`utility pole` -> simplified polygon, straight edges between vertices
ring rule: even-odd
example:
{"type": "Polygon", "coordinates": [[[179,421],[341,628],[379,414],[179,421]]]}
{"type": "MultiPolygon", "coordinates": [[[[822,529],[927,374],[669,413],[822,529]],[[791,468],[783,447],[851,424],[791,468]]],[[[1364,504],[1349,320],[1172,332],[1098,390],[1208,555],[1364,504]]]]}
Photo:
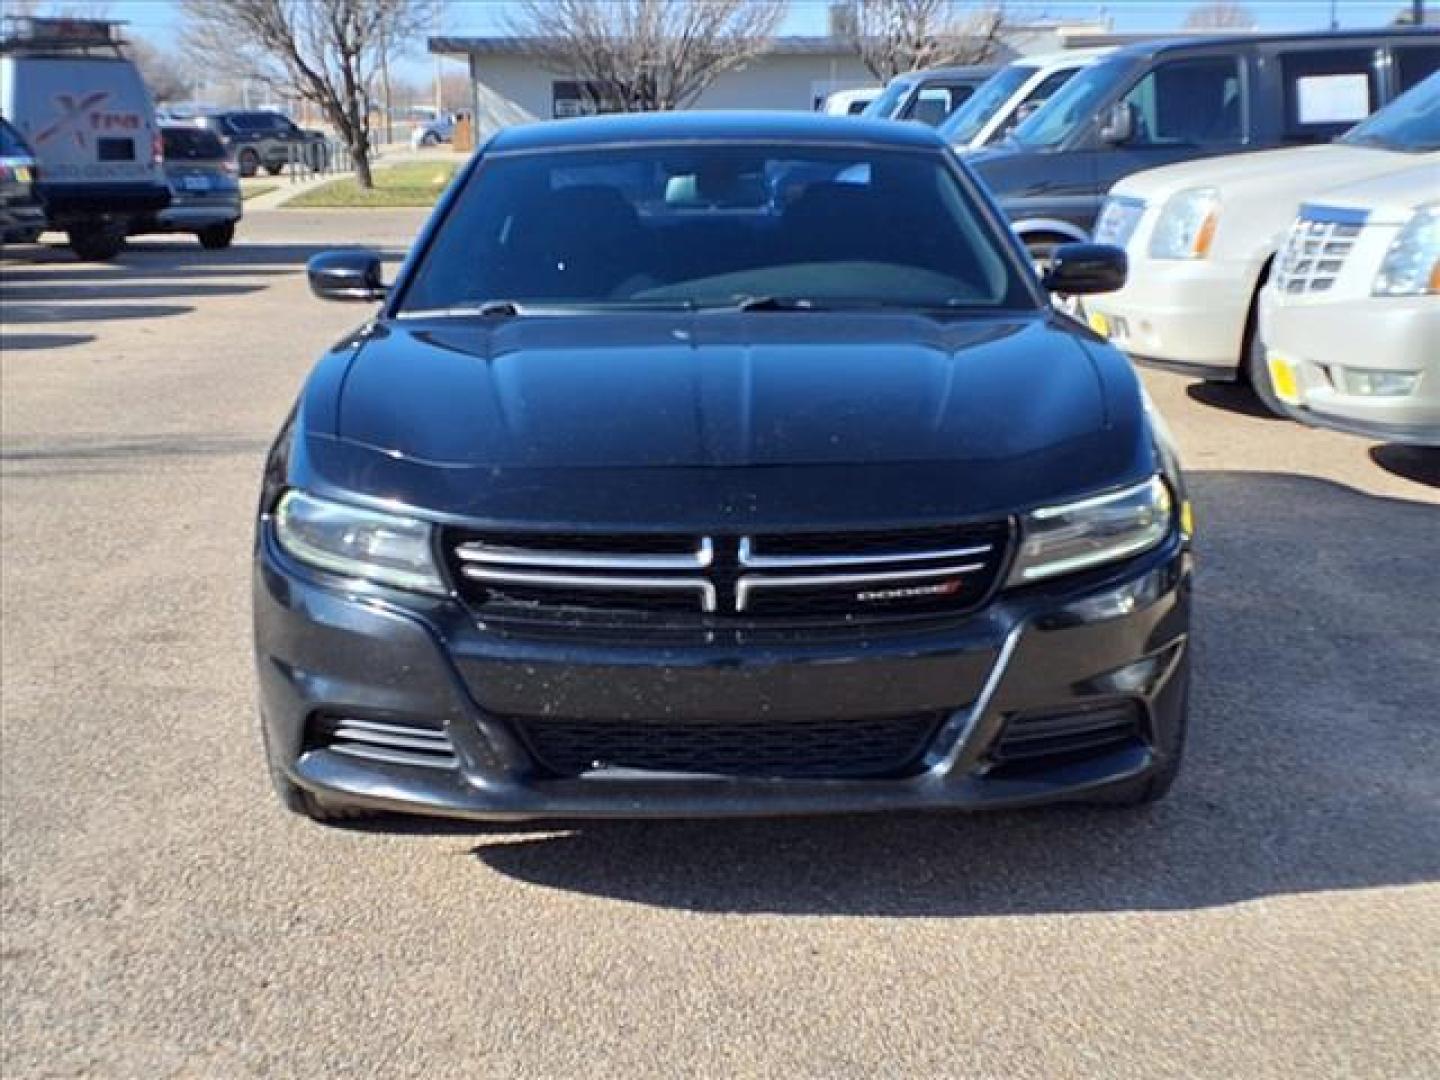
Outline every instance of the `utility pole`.
{"type": "Polygon", "coordinates": [[[1415,26],[1423,26],[1425,18],[1424,11],[1424,0],[1412,0],[1412,21],[1415,26]]]}

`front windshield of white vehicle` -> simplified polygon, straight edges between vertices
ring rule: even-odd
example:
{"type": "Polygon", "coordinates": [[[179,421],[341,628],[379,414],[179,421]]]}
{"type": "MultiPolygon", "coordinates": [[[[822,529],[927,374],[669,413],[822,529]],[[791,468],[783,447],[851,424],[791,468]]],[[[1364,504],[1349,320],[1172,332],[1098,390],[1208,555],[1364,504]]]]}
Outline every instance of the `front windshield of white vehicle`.
{"type": "Polygon", "coordinates": [[[1031,65],[1009,65],[997,73],[979,87],[969,99],[938,128],[938,132],[950,145],[960,147],[968,144],[995,115],[1000,108],[1033,76],[1037,69],[1031,65]]]}
{"type": "Polygon", "coordinates": [[[871,118],[888,119],[894,117],[900,110],[913,87],[913,81],[899,80],[889,84],[880,95],[867,105],[861,115],[871,118]]]}
{"type": "MultiPolygon", "coordinates": [[[[1338,141],[1343,144],[1414,153],[1440,150],[1440,71],[1409,90],[1387,106],[1341,136],[1338,141]]],[[[1436,188],[1440,191],[1440,179],[1436,188]]]]}
{"type": "Polygon", "coordinates": [[[1022,267],[944,152],[938,149],[715,143],[498,154],[483,159],[440,224],[403,297],[401,312],[467,312],[495,304],[559,309],[700,307],[769,304],[823,308],[865,306],[966,310],[1035,307],[1022,267]]]}
{"type": "Polygon", "coordinates": [[[1101,103],[1111,97],[1118,83],[1127,77],[1133,67],[1132,61],[1122,59],[1113,59],[1097,63],[1081,71],[1071,79],[1031,116],[1019,125],[1011,135],[1012,140],[1027,148],[1038,149],[1057,146],[1066,140],[1079,126],[1088,122],[1095,116],[1101,103]]]}

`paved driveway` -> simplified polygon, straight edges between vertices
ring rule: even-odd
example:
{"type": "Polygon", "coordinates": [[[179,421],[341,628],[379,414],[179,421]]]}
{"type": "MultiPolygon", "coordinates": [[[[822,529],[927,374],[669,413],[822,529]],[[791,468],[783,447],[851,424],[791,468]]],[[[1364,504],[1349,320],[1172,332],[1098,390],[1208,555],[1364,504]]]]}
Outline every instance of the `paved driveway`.
{"type": "Polygon", "coordinates": [[[3,739],[0,743],[3,1075],[455,1075],[606,1076],[1437,1076],[1440,1057],[1440,460],[1252,415],[1245,396],[1150,373],[1145,378],[1187,452],[1199,508],[1201,565],[1193,751],[1172,799],[1145,813],[1066,809],[995,816],[496,828],[391,823],[369,831],[321,828],[284,815],[269,796],[254,735],[248,635],[248,545],[261,456],[315,354],[361,316],[359,309],[308,301],[299,268],[308,254],[337,243],[377,243],[398,254],[419,224],[418,214],[270,212],[248,217],[235,250],[213,254],[187,242],[139,242],[112,267],[75,264],[62,250],[7,249],[0,278],[3,576],[3,739]]]}

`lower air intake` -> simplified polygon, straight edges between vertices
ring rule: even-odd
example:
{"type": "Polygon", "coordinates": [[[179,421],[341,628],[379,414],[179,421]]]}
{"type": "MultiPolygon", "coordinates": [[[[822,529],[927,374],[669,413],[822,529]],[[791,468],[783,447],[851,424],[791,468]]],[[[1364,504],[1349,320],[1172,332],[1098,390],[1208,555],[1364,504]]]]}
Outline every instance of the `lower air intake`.
{"type": "Polygon", "coordinates": [[[914,772],[945,714],[934,713],[885,719],[712,722],[678,722],[598,721],[531,718],[511,721],[539,764],[554,776],[574,776],[604,768],[732,776],[802,779],[849,779],[894,776],[914,772]]]}

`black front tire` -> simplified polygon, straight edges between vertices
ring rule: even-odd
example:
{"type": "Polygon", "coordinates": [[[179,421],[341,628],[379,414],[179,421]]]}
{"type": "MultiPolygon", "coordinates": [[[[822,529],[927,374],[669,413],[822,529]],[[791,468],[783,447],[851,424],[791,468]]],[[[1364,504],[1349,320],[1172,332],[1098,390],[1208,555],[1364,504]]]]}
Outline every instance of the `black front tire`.
{"type": "Polygon", "coordinates": [[[1282,418],[1288,418],[1289,415],[1274,388],[1267,362],[1266,349],[1252,326],[1247,336],[1245,348],[1245,377],[1256,397],[1268,411],[1282,418]]]}
{"type": "Polygon", "coordinates": [[[69,229],[67,233],[70,248],[77,257],[84,261],[107,261],[119,253],[125,245],[125,233],[123,229],[104,225],[85,225],[69,229]]]}
{"type": "Polygon", "coordinates": [[[265,170],[272,176],[278,176],[283,173],[286,163],[281,162],[270,164],[265,165],[265,170]]]}
{"type": "Polygon", "coordinates": [[[310,792],[294,783],[277,762],[272,751],[266,727],[262,718],[261,733],[268,774],[273,788],[283,807],[288,811],[322,824],[332,824],[338,822],[361,819],[372,816],[371,812],[363,808],[324,802],[310,792]]]}
{"type": "Polygon", "coordinates": [[[202,247],[208,250],[218,250],[228,248],[233,241],[235,233],[235,225],[232,221],[222,224],[209,226],[199,231],[196,235],[202,247]]]}
{"type": "Polygon", "coordinates": [[[238,168],[241,176],[247,178],[255,176],[262,164],[258,153],[252,149],[245,149],[240,152],[237,159],[238,168]]]}

